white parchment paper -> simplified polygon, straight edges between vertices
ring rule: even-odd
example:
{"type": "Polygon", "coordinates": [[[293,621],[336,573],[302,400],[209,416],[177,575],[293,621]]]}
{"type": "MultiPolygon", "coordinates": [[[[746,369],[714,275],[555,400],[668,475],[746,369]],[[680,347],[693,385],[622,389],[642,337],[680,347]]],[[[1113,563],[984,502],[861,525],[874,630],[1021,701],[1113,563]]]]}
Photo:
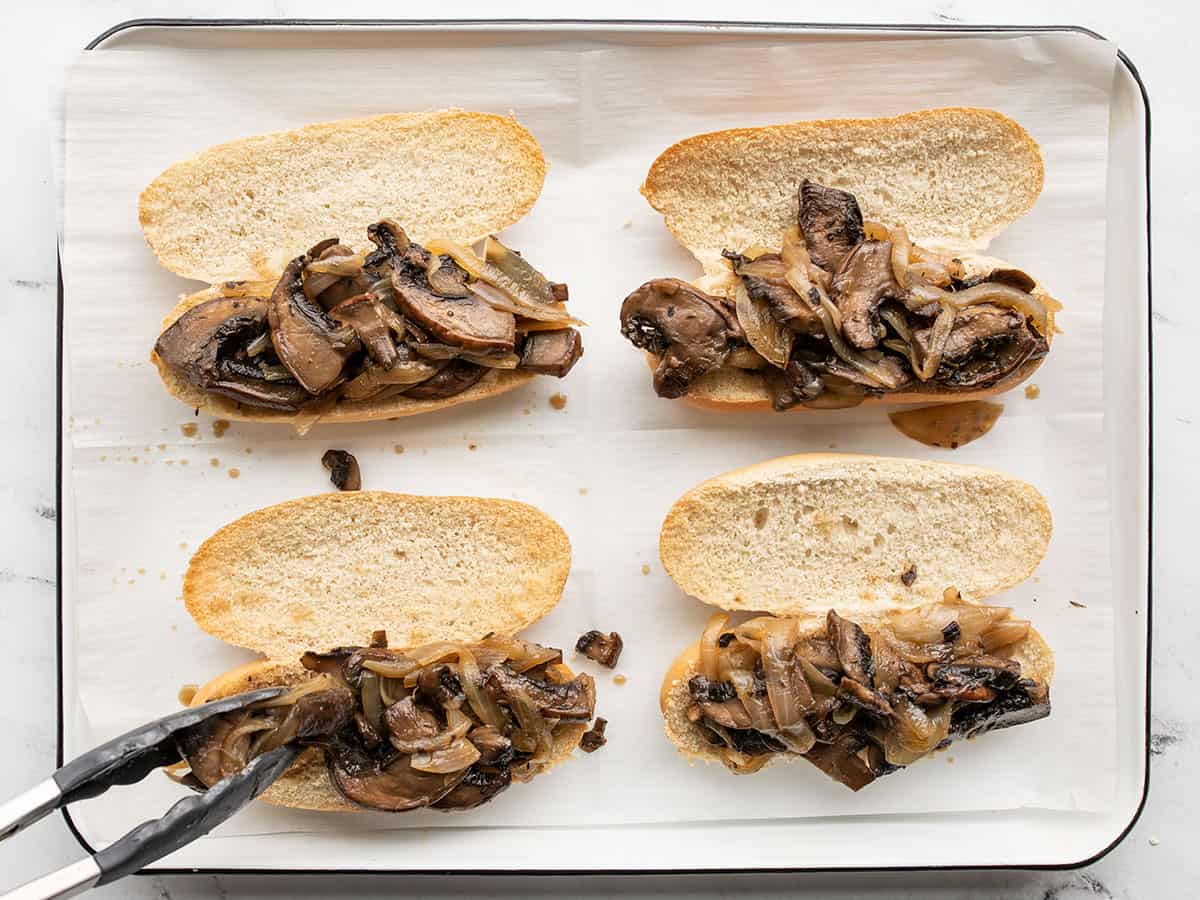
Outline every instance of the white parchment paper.
{"type": "MultiPolygon", "coordinates": [[[[586,628],[618,629],[626,640],[620,687],[599,669],[599,712],[610,720],[608,746],[469,815],[325,816],[255,806],[212,837],[285,832],[700,821],[1038,808],[1101,810],[1111,801],[1115,777],[1113,627],[1102,395],[1106,153],[1115,46],[1077,35],[950,39],[865,36],[723,45],[717,38],[630,47],[575,40],[517,48],[335,51],[104,52],[84,54],[69,76],[67,95],[64,262],[69,413],[67,524],[78,552],[64,564],[69,688],[77,693],[76,715],[66,723],[67,756],[175,707],[178,686],[210,677],[250,655],[200,633],[178,601],[189,553],[217,527],[258,507],[330,488],[318,457],[330,446],[354,451],[370,489],[512,497],[538,505],[571,535],[575,563],[562,604],[528,635],[565,648],[586,628]],[[704,413],[654,397],[642,357],[617,335],[618,302],[634,287],[654,275],[696,276],[699,269],[637,192],[649,163],[669,143],[696,132],[806,118],[885,115],[941,105],[991,106],[1020,121],[1043,147],[1047,185],[1035,208],[991,247],[1039,276],[1066,303],[1052,354],[1035,376],[1041,398],[1007,395],[1005,414],[989,436],[954,453],[926,448],[895,433],[880,408],[804,415],[704,413]],[[533,212],[504,236],[553,278],[570,283],[573,311],[589,322],[584,360],[564,382],[546,379],[496,400],[413,420],[318,428],[299,439],[284,428],[235,424],[222,435],[167,395],[147,358],[162,319],[180,294],[195,288],[160,268],[138,232],[137,194],[166,165],[222,140],[334,118],[449,105],[516,114],[541,142],[552,168],[533,212]],[[711,612],[676,589],[657,563],[657,534],[664,513],[681,493],[705,477],[781,454],[832,449],[986,464],[1029,480],[1045,494],[1055,515],[1054,541],[1036,577],[1000,598],[1034,621],[1058,653],[1051,719],[963,745],[854,795],[805,764],[772,767],[749,779],[683,761],[663,736],[657,701],[662,672],[711,612]],[[555,391],[568,396],[562,412],[547,403],[555,391]]],[[[107,842],[180,795],[166,779],[152,779],[136,791],[94,800],[77,815],[90,839],[107,842]]]]}

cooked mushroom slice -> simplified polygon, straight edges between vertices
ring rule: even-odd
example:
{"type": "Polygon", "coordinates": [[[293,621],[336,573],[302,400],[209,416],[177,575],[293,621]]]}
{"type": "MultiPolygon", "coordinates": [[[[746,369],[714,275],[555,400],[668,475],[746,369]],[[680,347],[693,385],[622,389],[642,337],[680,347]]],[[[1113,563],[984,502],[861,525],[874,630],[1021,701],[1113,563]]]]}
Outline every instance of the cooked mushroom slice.
{"type": "Polygon", "coordinates": [[[824,384],[820,376],[799,359],[791,358],[784,369],[771,372],[768,378],[768,385],[771,395],[772,406],[777,411],[784,411],[797,405],[815,400],[824,391],[824,384]]]}
{"type": "Polygon", "coordinates": [[[422,772],[412,768],[410,755],[402,754],[387,762],[383,763],[344,741],[334,741],[327,750],[330,777],[336,789],[348,800],[364,807],[393,812],[404,811],[432,805],[442,798],[464,779],[467,770],[443,774],[422,772]]]}
{"type": "Polygon", "coordinates": [[[521,352],[521,358],[518,368],[525,369],[537,373],[561,378],[565,376],[583,354],[581,334],[575,329],[568,328],[559,330],[530,332],[526,337],[521,352]]]}
{"type": "MultiPolygon", "coordinates": [[[[958,311],[935,379],[946,387],[962,389],[977,389],[990,386],[1028,360],[1043,357],[1048,350],[1047,340],[1030,328],[1025,317],[1018,312],[986,304],[958,311]]],[[[913,332],[914,339],[923,352],[927,348],[932,328],[913,332]]]]}
{"type": "Polygon", "coordinates": [[[512,777],[508,766],[500,766],[486,765],[481,762],[469,768],[462,779],[453,789],[434,804],[433,808],[446,811],[473,809],[492,799],[511,785],[512,777]]]}
{"type": "Polygon", "coordinates": [[[847,676],[842,678],[838,686],[838,695],[839,699],[874,715],[882,717],[889,717],[893,715],[892,707],[878,692],[867,687],[853,678],[847,676]]]}
{"type": "Polygon", "coordinates": [[[842,331],[847,341],[859,349],[870,349],[877,346],[884,333],[878,317],[878,308],[885,298],[900,296],[903,292],[895,280],[891,263],[891,241],[864,241],[845,257],[833,278],[834,300],[842,318],[842,331]]]}
{"type": "Polygon", "coordinates": [[[371,293],[363,293],[349,298],[331,309],[330,315],[341,324],[352,328],[373,361],[385,370],[390,370],[397,360],[397,352],[390,328],[380,311],[378,301],[371,293]]]}
{"type": "Polygon", "coordinates": [[[823,324],[811,304],[797,293],[786,279],[787,266],[780,254],[773,253],[761,255],[751,260],[740,254],[733,254],[726,251],[723,255],[732,262],[734,271],[741,279],[751,300],[765,302],[775,320],[795,333],[824,338],[826,333],[823,324]]]}
{"type": "Polygon", "coordinates": [[[622,334],[636,346],[661,357],[654,376],[655,393],[666,399],[684,396],[695,379],[724,363],[733,347],[742,342],[744,337],[731,304],[722,299],[708,295],[678,279],[665,278],[646,282],[624,300],[621,311],[622,334]]]}
{"type": "Polygon", "coordinates": [[[358,349],[359,343],[352,330],[339,325],[318,305],[309,300],[303,289],[302,275],[307,256],[292,259],[267,303],[272,341],[279,359],[305,389],[313,394],[320,394],[339,382],[346,359],[358,349]]]}
{"type": "Polygon", "coordinates": [[[585,753],[590,753],[594,752],[607,743],[606,733],[607,720],[602,717],[597,717],[591,729],[583,734],[580,741],[580,747],[585,753]]]}
{"type": "Polygon", "coordinates": [[[838,615],[834,610],[829,610],[826,621],[828,636],[836,652],[845,676],[865,685],[873,683],[874,667],[872,657],[870,640],[862,628],[855,623],[838,615]]]}
{"type": "Polygon", "coordinates": [[[973,738],[990,731],[1034,721],[1050,714],[1049,690],[1046,685],[1023,679],[1016,686],[1002,694],[990,703],[974,703],[964,705],[954,710],[951,721],[951,733],[958,737],[973,738]]]}
{"type": "Polygon", "coordinates": [[[957,289],[965,289],[987,282],[1007,285],[1030,294],[1037,285],[1036,281],[1024,271],[1013,268],[1001,268],[982,275],[978,275],[964,280],[956,284],[957,289]]]}
{"type": "Polygon", "coordinates": [[[418,677],[415,695],[416,699],[435,707],[460,707],[465,699],[462,684],[458,676],[446,665],[424,667],[418,677]]]}
{"type": "Polygon", "coordinates": [[[607,635],[597,630],[589,630],[577,640],[575,648],[577,653],[581,653],[604,666],[611,668],[615,667],[623,648],[623,640],[617,632],[613,631],[607,635]]]}
{"type": "Polygon", "coordinates": [[[448,732],[443,732],[437,717],[425,707],[417,704],[413,697],[407,697],[388,707],[383,715],[390,742],[401,752],[410,753],[442,749],[453,741],[448,732]]]}
{"type": "Polygon", "coordinates": [[[330,480],[340,491],[357,491],[361,489],[361,477],[358,462],[352,454],[344,450],[332,449],[324,453],[321,460],[322,464],[330,473],[330,480]]]}
{"type": "Polygon", "coordinates": [[[469,291],[467,287],[468,273],[463,269],[449,256],[432,256],[426,270],[426,276],[431,289],[437,294],[444,297],[462,298],[467,297],[469,291]]]}
{"type": "MultiPolygon", "coordinates": [[[[851,391],[859,388],[877,392],[881,385],[836,357],[831,357],[811,360],[807,357],[802,357],[810,368],[821,374],[827,391],[851,391]]],[[[893,356],[886,355],[877,363],[881,368],[897,386],[897,391],[911,382],[913,377],[909,369],[893,356]]]]}
{"type": "Polygon", "coordinates": [[[455,359],[431,377],[404,392],[404,396],[416,399],[442,399],[460,394],[478,382],[489,371],[481,366],[459,359],[455,359]]]}
{"type": "Polygon", "coordinates": [[[511,740],[503,735],[495,726],[479,726],[472,729],[468,734],[468,738],[481,753],[479,764],[494,766],[507,766],[514,758],[514,751],[511,740]]]}
{"type": "Polygon", "coordinates": [[[354,694],[348,688],[332,688],[325,690],[318,690],[300,697],[289,708],[281,723],[254,748],[256,755],[268,752],[293,741],[313,740],[335,734],[351,722],[355,709],[354,694]]]}
{"type": "Polygon", "coordinates": [[[365,270],[375,279],[390,278],[396,261],[409,252],[410,242],[404,230],[394,221],[386,219],[367,227],[368,238],[375,244],[377,249],[367,256],[364,266],[365,270]]]}
{"type": "Polygon", "coordinates": [[[944,697],[966,702],[989,702],[996,698],[997,693],[1012,689],[1020,680],[1021,670],[1020,664],[1013,660],[983,655],[960,658],[952,663],[928,665],[926,671],[932,682],[930,691],[944,697]]]}
{"type": "Polygon", "coordinates": [[[881,772],[876,772],[862,754],[868,743],[865,737],[855,732],[844,732],[829,744],[817,743],[804,757],[831,777],[855,791],[859,790],[876,779],[881,772]]]}
{"type": "Polygon", "coordinates": [[[177,742],[180,754],[188,763],[192,776],[207,788],[221,780],[225,753],[222,748],[234,729],[245,721],[245,714],[216,716],[186,730],[179,735],[177,742]]]}
{"type": "Polygon", "coordinates": [[[400,311],[434,339],[474,353],[511,353],[515,346],[515,317],[510,313],[495,309],[471,292],[465,297],[442,297],[397,271],[392,275],[392,283],[400,311]]]}
{"type": "Polygon", "coordinates": [[[585,674],[579,674],[572,681],[561,683],[542,682],[514,672],[505,665],[490,666],[483,674],[482,686],[494,700],[505,703],[510,701],[509,695],[516,690],[521,690],[528,696],[541,715],[550,718],[586,721],[592,717],[595,701],[595,687],[593,679],[585,674]]]}
{"type": "Polygon", "coordinates": [[[806,179],[801,184],[799,194],[799,224],[813,262],[828,272],[836,272],[844,257],[864,240],[863,218],[855,196],[848,192],[826,187],[806,179]]]}
{"type": "Polygon", "coordinates": [[[167,364],[178,370],[193,384],[203,390],[215,392],[246,404],[294,412],[314,398],[294,381],[268,381],[257,365],[230,358],[237,349],[267,326],[267,301],[253,297],[221,297],[199,304],[186,312],[162,333],[156,343],[155,351],[167,364]]]}

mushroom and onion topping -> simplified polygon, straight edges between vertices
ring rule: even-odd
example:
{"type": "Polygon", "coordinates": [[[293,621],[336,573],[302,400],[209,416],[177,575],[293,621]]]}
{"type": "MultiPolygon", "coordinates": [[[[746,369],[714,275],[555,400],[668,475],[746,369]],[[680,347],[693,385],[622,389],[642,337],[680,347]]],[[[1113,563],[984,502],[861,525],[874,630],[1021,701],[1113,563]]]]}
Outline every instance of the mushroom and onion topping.
{"type": "Polygon", "coordinates": [[[442,399],[458,395],[480,381],[491,369],[515,369],[562,378],[584,352],[576,320],[566,311],[567,285],[552,283],[515,252],[490,236],[479,251],[447,240],[433,240],[426,248],[409,240],[400,226],[386,219],[366,229],[377,250],[364,256],[331,237],[290,261],[277,282],[228,282],[213,289],[216,296],[194,305],[161,333],[154,349],[160,358],[197,388],[231,398],[242,405],[294,412],[339,403],[393,398],[442,399]]]}
{"type": "Polygon", "coordinates": [[[690,700],[686,715],[734,773],[754,773],[775,756],[801,755],[836,780],[855,790],[959,739],[1042,718],[1050,714],[1049,685],[1023,675],[1020,662],[1011,657],[1015,646],[1029,634],[1030,623],[1011,618],[1011,609],[967,604],[950,588],[946,602],[913,608],[867,630],[830,609],[823,630],[804,637],[797,619],[762,616],[731,627],[727,613],[713,616],[701,638],[698,671],[687,684],[690,700]]]}
{"type": "Polygon", "coordinates": [[[528,781],[555,761],[556,743],[564,726],[578,729],[594,717],[595,683],[588,674],[575,675],[562,664],[562,652],[514,637],[492,635],[473,644],[440,642],[403,650],[386,648],[386,636],[376,631],[369,646],[342,647],[325,654],[306,653],[300,663],[315,675],[282,697],[206,722],[204,728],[191,731],[180,748],[191,769],[187,782],[203,790],[260,754],[290,741],[323,749],[332,785],[350,802],[367,808],[396,812],[426,807],[444,810],[470,809],[488,801],[517,781],[528,781]]]}
{"type": "Polygon", "coordinates": [[[759,246],[723,252],[728,270],[705,280],[712,294],[674,278],[653,279],[626,297],[620,313],[622,335],[658,359],[653,380],[656,392],[667,399],[685,396],[699,377],[722,368],[743,369],[762,379],[776,411],[801,406],[832,408],[855,406],[868,396],[915,391],[972,391],[992,387],[1026,363],[1046,355],[1058,304],[1039,290],[1031,276],[1010,267],[974,273],[960,259],[917,246],[902,227],[865,221],[854,194],[805,180],[799,185],[798,222],[782,236],[779,250],[759,246]]]}

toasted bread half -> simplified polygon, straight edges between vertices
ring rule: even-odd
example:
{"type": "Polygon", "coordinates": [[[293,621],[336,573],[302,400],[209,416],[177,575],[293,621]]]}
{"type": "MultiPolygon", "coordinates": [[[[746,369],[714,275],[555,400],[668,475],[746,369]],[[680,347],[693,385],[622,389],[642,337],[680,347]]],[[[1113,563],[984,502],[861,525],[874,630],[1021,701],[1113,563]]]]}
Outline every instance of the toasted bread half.
{"type": "Polygon", "coordinates": [[[451,109],[336,121],[249,137],[211,147],[166,169],[141,193],[138,216],[147,241],[163,265],[180,276],[210,283],[278,277],[287,261],[326,237],[334,236],[358,250],[373,249],[366,235],[366,226],[385,218],[395,219],[418,243],[437,237],[471,242],[513,224],[530,210],[541,192],[547,165],[535,138],[512,117],[451,109]]]}
{"type": "MultiPolygon", "coordinates": [[[[189,564],[183,587],[187,610],[204,631],[227,642],[263,653],[265,658],[239,666],[209,681],[191,698],[192,705],[257,688],[299,682],[310,675],[297,663],[304,651],[365,644],[375,629],[386,629],[391,647],[402,648],[439,640],[472,642],[491,632],[512,635],[548,613],[559,601],[570,567],[571,549],[566,535],[554,521],[534,507],[514,501],[465,497],[425,497],[382,492],[343,492],[303,498],[255,511],[225,526],[202,544],[189,564]]],[[[307,751],[292,769],[263,796],[269,803],[305,809],[356,811],[329,783],[320,751],[307,751]]],[[[568,757],[588,727],[583,723],[562,723],[555,731],[554,764],[568,757]]]]}
{"type": "MultiPolygon", "coordinates": [[[[276,280],[289,260],[324,238],[334,236],[358,250],[372,250],[365,228],[386,217],[397,221],[414,241],[439,237],[470,243],[513,224],[530,210],[541,192],[547,165],[535,138],[513,118],[459,110],[442,110],[330,122],[236,140],[210,148],[165,170],[142,192],[139,213],[144,236],[162,264],[174,273],[215,285],[182,298],[164,320],[164,329],[190,308],[221,293],[221,283],[276,280]]],[[[346,401],[321,414],[319,422],[360,422],[426,413],[495,396],[521,386],[535,376],[524,370],[491,370],[471,388],[446,399],[427,400],[399,397],[381,400],[346,401]]],[[[185,404],[222,418],[245,421],[293,423],[307,415],[255,407],[197,388],[153,352],[151,357],[168,391],[185,404]]]]}
{"type": "MultiPolygon", "coordinates": [[[[890,118],[816,120],[755,128],[732,129],[688,137],[665,150],[652,164],[641,190],[650,204],[663,215],[666,226],[703,266],[705,276],[695,284],[713,295],[733,296],[715,277],[729,271],[721,250],[741,250],[753,246],[777,247],[784,231],[796,223],[798,215],[797,187],[804,178],[854,193],[866,219],[906,228],[913,241],[928,248],[957,254],[971,274],[1011,265],[980,254],[997,234],[1032,207],[1043,187],[1044,168],[1039,146],[1018,123],[990,109],[947,108],[921,111],[890,118]]],[[[698,378],[684,399],[691,404],[725,411],[771,409],[770,398],[759,374],[724,367],[698,378]]],[[[1042,363],[1033,359],[986,390],[958,393],[921,389],[866,399],[869,404],[956,402],[986,398],[1008,390],[1026,380],[1042,363]]],[[[1040,283],[1033,294],[1056,305],[1040,283]]]]}
{"type": "MultiPolygon", "coordinates": [[[[826,611],[833,609],[868,629],[913,606],[941,602],[945,588],[956,587],[967,601],[979,602],[1028,578],[1048,548],[1053,523],[1045,500],[1033,486],[1009,476],[974,466],[882,457],[835,454],[804,454],[772,460],[717,476],[688,491],[670,510],[660,532],[660,556],[666,571],[685,592],[706,603],[732,612],[755,611],[798,618],[803,635],[824,631],[826,611]],[[900,576],[911,569],[916,577],[907,587],[900,576]]],[[[685,755],[714,760],[719,756],[687,719],[688,679],[697,672],[698,645],[693,643],[677,657],[664,678],[660,698],[668,735],[685,755]]],[[[1043,638],[1033,631],[1012,654],[1027,675],[1049,683],[1053,674],[1053,654],[1043,638]]]]}

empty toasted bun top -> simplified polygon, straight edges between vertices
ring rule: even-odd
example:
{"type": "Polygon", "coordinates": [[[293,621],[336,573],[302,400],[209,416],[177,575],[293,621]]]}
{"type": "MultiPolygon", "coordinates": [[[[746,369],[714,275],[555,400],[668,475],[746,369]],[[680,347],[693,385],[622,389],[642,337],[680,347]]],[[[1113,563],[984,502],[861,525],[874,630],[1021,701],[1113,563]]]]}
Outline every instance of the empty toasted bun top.
{"type": "Polygon", "coordinates": [[[687,138],[669,147],[653,162],[641,191],[679,241],[693,253],[709,274],[723,270],[722,249],[740,251],[755,245],[778,247],[782,231],[796,223],[798,211],[797,187],[804,178],[854,193],[865,217],[891,226],[904,225],[913,240],[934,249],[981,250],[1006,226],[1031,208],[1043,187],[1044,171],[1039,146],[1019,124],[991,109],[947,108],[915,112],[891,118],[819,120],[715,132],[687,138]]]}
{"type": "Polygon", "coordinates": [[[249,137],[211,147],[166,169],[141,193],[140,222],[147,241],[165,267],[182,276],[212,283],[230,280],[249,280],[278,274],[286,262],[324,238],[335,236],[356,249],[372,249],[365,227],[384,218],[394,219],[417,242],[439,237],[471,242],[513,224],[533,206],[542,188],[547,164],[534,137],[513,118],[458,110],[441,110],[338,121],[249,137]]]}
{"type": "Polygon", "coordinates": [[[390,646],[405,647],[437,640],[472,641],[492,632],[513,634],[548,613],[559,601],[570,567],[570,545],[564,532],[553,520],[532,506],[514,501],[465,497],[429,497],[380,492],[345,492],[302,498],[255,511],[225,526],[202,544],[189,564],[183,587],[187,609],[203,630],[229,643],[251,649],[276,659],[294,660],[307,650],[324,651],[337,646],[366,644],[375,629],[386,629],[390,646]]]}
{"type": "Polygon", "coordinates": [[[835,608],[844,615],[867,614],[914,606],[940,598],[947,587],[957,587],[967,599],[980,600],[1021,582],[1033,572],[1046,552],[1052,529],[1051,514],[1041,494],[1029,484],[997,472],[973,466],[882,457],[830,454],[807,454],[776,459],[713,478],[688,491],[670,510],[661,529],[660,554],[665,569],[684,591],[702,601],[729,610],[748,610],[803,616],[835,608]]]}

